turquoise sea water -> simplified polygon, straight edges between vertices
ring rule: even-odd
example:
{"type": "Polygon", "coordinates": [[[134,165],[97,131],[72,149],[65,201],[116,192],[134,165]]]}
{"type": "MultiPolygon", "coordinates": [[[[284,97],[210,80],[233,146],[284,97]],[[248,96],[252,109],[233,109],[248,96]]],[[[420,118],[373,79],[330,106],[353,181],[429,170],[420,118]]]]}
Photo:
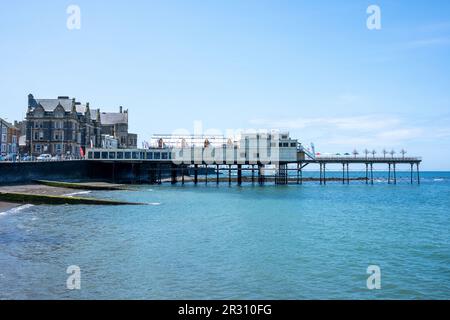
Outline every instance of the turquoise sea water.
{"type": "MultiPolygon", "coordinates": [[[[0,299],[91,299],[317,299],[450,299],[450,172],[423,172],[421,185],[409,185],[409,173],[400,174],[398,186],[388,185],[385,180],[386,173],[376,172],[374,186],[352,181],[349,186],[331,182],[324,186],[309,182],[303,185],[275,186],[269,184],[263,187],[247,184],[241,187],[216,184],[175,186],[138,186],[137,191],[95,192],[85,195],[151,203],[147,206],[127,207],[61,206],[27,206],[0,214],[0,299]],[[71,291],[66,289],[66,267],[77,264],[81,269],[81,290],[71,291]],[[381,290],[368,290],[366,285],[368,265],[378,265],[381,269],[381,290]]],[[[351,173],[357,177],[365,174],[351,173]]]]}

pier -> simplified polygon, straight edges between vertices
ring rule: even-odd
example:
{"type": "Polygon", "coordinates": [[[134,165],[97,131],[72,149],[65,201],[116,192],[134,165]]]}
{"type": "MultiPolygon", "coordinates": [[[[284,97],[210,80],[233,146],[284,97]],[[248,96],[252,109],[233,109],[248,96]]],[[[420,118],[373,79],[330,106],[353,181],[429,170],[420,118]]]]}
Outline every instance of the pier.
{"type": "MultiPolygon", "coordinates": [[[[385,165],[388,171],[388,184],[397,184],[397,172],[400,165],[407,166],[410,172],[410,183],[420,184],[420,168],[421,158],[413,157],[319,157],[313,159],[307,159],[302,151],[298,152],[295,160],[284,160],[277,163],[256,161],[256,163],[245,159],[210,160],[206,161],[202,156],[200,161],[196,159],[188,160],[182,159],[177,162],[176,154],[181,151],[168,148],[161,149],[96,151],[95,149],[88,152],[88,161],[110,164],[112,181],[116,175],[116,167],[120,164],[128,164],[133,170],[148,175],[150,183],[161,183],[164,176],[169,177],[172,184],[183,183],[187,182],[185,177],[189,172],[193,172],[191,180],[195,185],[201,182],[207,183],[224,183],[242,185],[244,181],[262,185],[270,181],[278,185],[284,185],[290,183],[302,184],[306,181],[315,181],[326,186],[327,181],[338,181],[344,184],[349,184],[353,180],[364,180],[366,184],[374,184],[374,165],[385,165]],[[342,167],[342,178],[327,178],[327,165],[338,165],[342,167]],[[350,178],[350,165],[363,165],[365,169],[365,178],[350,178]],[[318,165],[319,179],[304,178],[304,168],[318,165]],[[266,175],[267,170],[274,171],[273,175],[266,175]],[[200,179],[200,174],[205,177],[200,179]]],[[[202,154],[211,152],[203,147],[195,150],[191,150],[191,154],[202,154]]]]}
{"type": "Polygon", "coordinates": [[[262,185],[273,183],[277,185],[300,184],[307,182],[316,182],[323,185],[333,181],[348,185],[352,181],[363,181],[369,185],[374,185],[374,166],[387,168],[387,183],[395,185],[398,181],[398,170],[406,167],[410,173],[409,182],[420,184],[420,165],[423,159],[416,157],[394,157],[392,153],[383,157],[339,155],[331,156],[318,155],[312,150],[306,148],[295,139],[290,138],[288,134],[262,134],[254,133],[243,135],[238,141],[223,138],[207,137],[194,138],[204,143],[176,136],[175,142],[157,137],[156,143],[143,149],[119,149],[97,148],[87,149],[85,159],[76,161],[4,162],[0,163],[1,184],[28,183],[39,180],[64,181],[107,181],[113,183],[140,184],[159,184],[165,182],[176,184],[194,183],[237,184],[249,183],[262,185]],[[362,168],[363,176],[351,178],[350,171],[351,166],[362,168]],[[305,177],[306,168],[314,172],[317,167],[319,174],[318,178],[305,177]],[[330,168],[341,170],[341,174],[330,176],[330,168]]]}

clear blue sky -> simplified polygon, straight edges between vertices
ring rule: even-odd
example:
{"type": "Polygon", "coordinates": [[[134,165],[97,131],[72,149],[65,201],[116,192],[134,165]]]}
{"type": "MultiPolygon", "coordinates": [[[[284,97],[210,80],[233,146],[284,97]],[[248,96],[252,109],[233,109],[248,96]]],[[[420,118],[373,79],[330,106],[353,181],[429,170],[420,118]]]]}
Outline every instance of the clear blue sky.
{"type": "Polygon", "coordinates": [[[450,169],[450,1],[268,1],[260,0],[100,1],[1,1],[0,6],[0,116],[10,121],[22,118],[26,110],[28,93],[33,93],[38,99],[67,95],[105,110],[116,110],[120,104],[129,109],[131,130],[140,134],[140,139],[145,140],[153,133],[169,133],[181,127],[193,131],[193,121],[201,120],[205,128],[230,129],[275,127],[288,130],[304,143],[315,142],[317,149],[323,152],[344,152],[353,150],[393,148],[398,151],[403,147],[412,155],[424,155],[424,168],[429,170],[450,169]],[[382,15],[382,29],[375,31],[366,29],[366,8],[372,4],[380,5],[382,15]],[[77,4],[81,10],[81,29],[69,31],[66,26],[67,6],[77,4]]]}

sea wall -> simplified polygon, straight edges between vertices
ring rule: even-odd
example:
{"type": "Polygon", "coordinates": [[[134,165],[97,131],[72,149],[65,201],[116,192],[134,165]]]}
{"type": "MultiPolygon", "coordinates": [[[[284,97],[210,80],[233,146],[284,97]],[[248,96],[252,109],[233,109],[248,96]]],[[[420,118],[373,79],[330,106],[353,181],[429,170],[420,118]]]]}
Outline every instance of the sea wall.
{"type": "Polygon", "coordinates": [[[0,162],[0,184],[10,184],[29,183],[35,180],[77,181],[102,180],[110,182],[123,183],[156,183],[161,179],[180,175],[180,170],[176,168],[170,163],[164,164],[140,163],[115,163],[96,161],[62,161],[60,162],[18,162],[14,163],[8,162],[0,162]]]}

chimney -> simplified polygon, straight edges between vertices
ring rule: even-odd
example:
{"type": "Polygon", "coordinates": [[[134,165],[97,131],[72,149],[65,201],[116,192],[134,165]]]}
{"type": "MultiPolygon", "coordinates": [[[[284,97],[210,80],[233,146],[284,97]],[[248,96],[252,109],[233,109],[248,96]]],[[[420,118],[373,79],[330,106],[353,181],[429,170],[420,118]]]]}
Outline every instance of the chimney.
{"type": "Polygon", "coordinates": [[[76,113],[76,100],[74,97],[72,100],[72,113],[76,113]]]}
{"type": "Polygon", "coordinates": [[[28,96],[28,108],[30,112],[31,109],[33,104],[34,98],[34,96],[30,93],[28,96]]]}
{"type": "Polygon", "coordinates": [[[90,109],[89,102],[88,103],[87,101],[86,106],[85,114],[90,113],[90,109]]]}
{"type": "Polygon", "coordinates": [[[123,107],[121,105],[119,109],[120,111],[121,114],[123,111],[123,107]]]}

